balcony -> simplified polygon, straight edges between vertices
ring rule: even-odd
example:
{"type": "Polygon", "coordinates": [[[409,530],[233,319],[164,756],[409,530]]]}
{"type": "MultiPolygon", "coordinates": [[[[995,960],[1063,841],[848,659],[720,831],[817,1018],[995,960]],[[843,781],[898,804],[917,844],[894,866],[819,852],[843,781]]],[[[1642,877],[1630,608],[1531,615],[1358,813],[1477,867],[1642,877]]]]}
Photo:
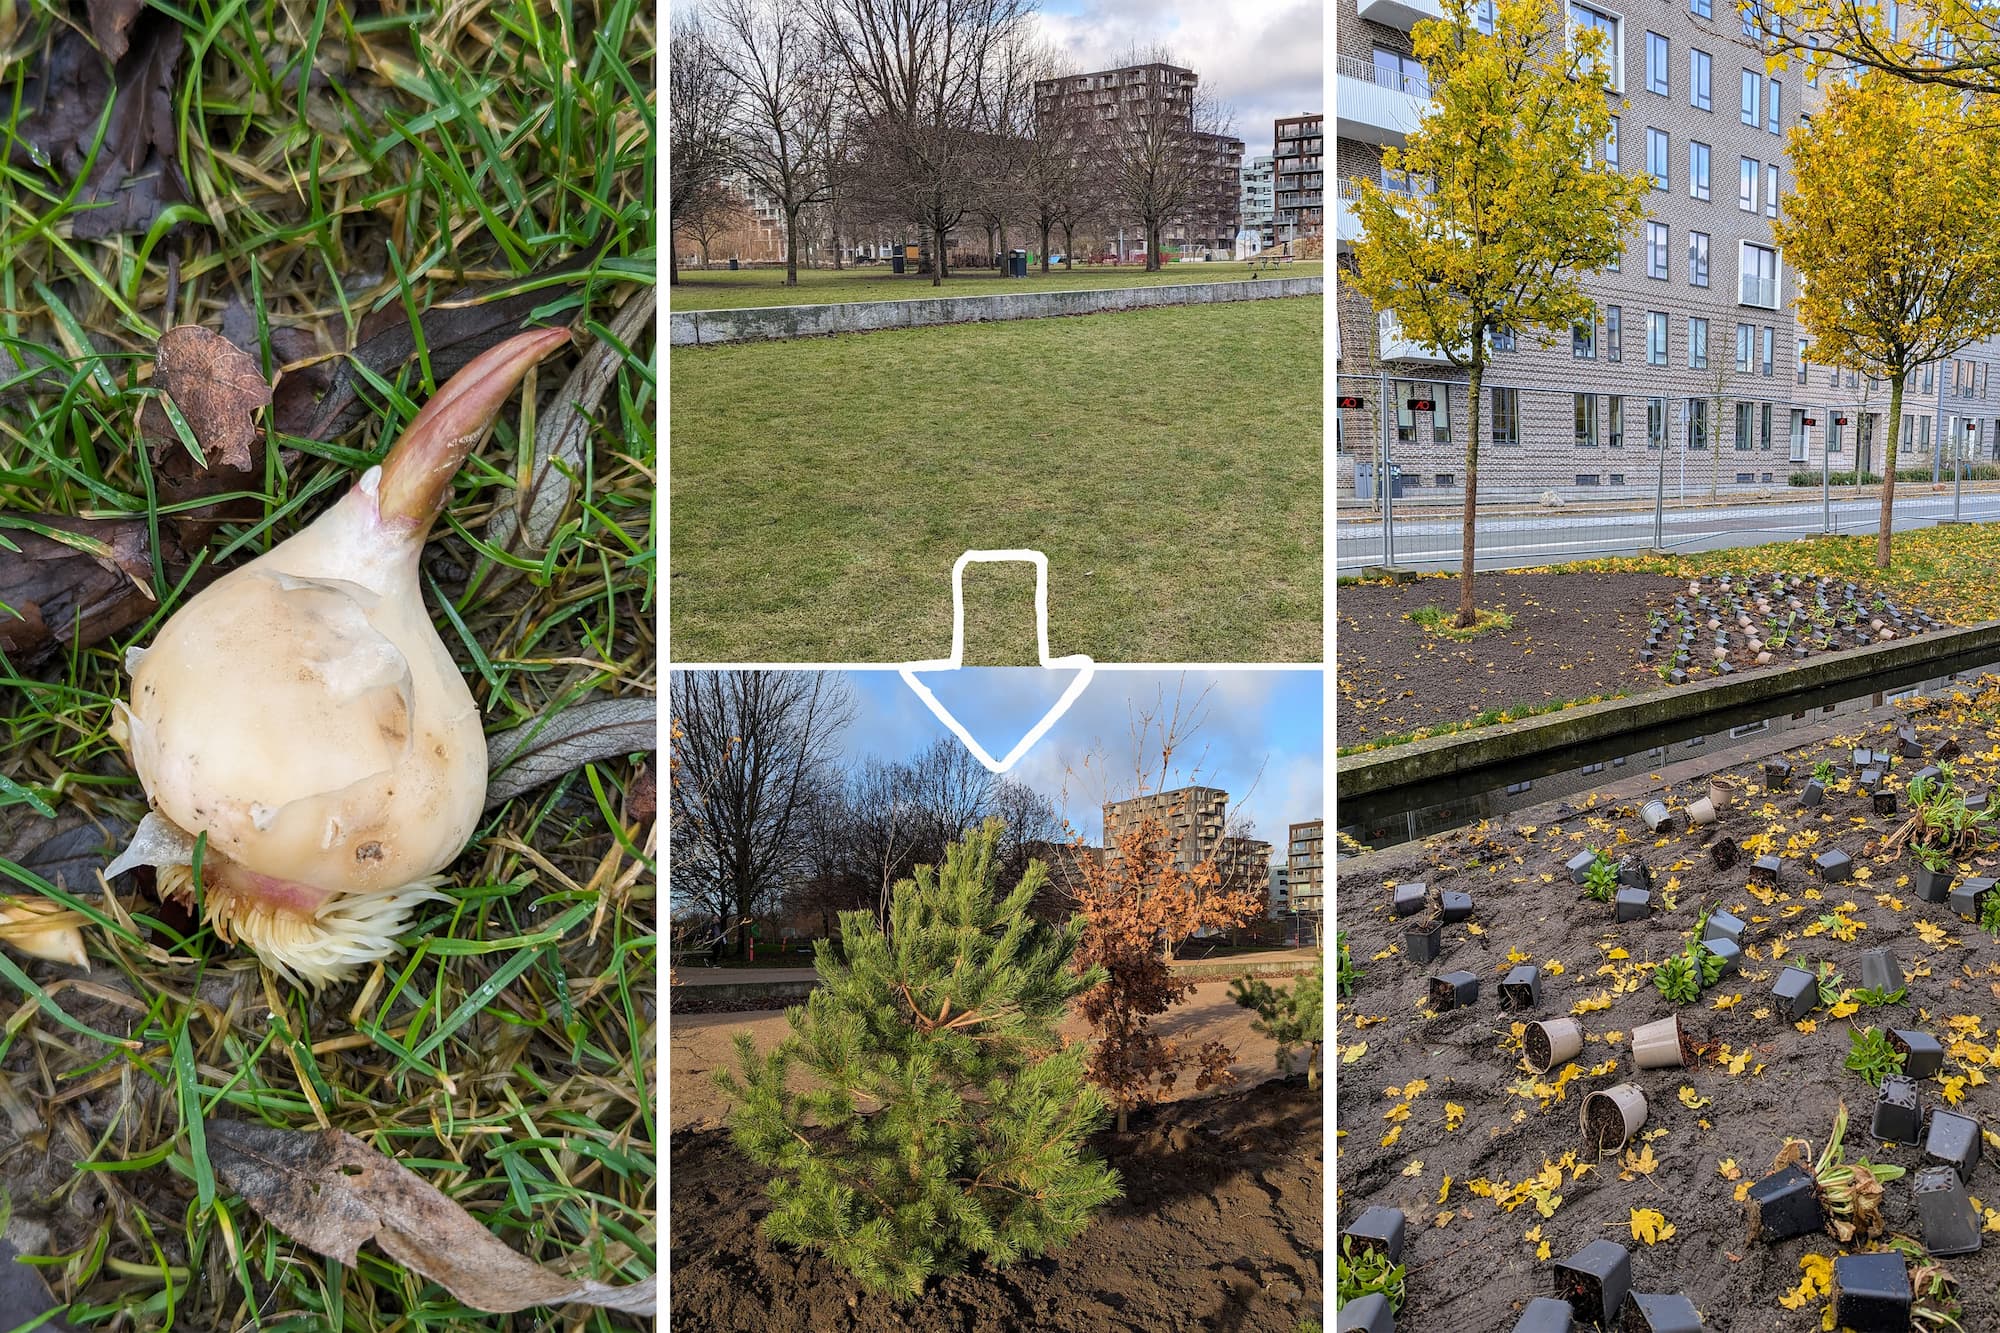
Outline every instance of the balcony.
{"type": "Polygon", "coordinates": [[[1357,11],[1360,18],[1408,32],[1420,21],[1442,19],[1445,13],[1439,0],[1359,0],[1357,11]]]}
{"type": "Polygon", "coordinates": [[[1740,277],[1739,304],[1761,308],[1775,310],[1779,308],[1777,278],[1765,277],[1750,273],[1742,273],[1740,277]]]}
{"type": "MultiPolygon", "coordinates": [[[[1392,311],[1382,311],[1379,315],[1380,353],[1379,359],[1384,362],[1408,362],[1435,365],[1452,365],[1451,357],[1414,343],[1404,337],[1392,311]]],[[[1462,358],[1470,349],[1456,349],[1462,358]]]]}
{"type": "Polygon", "coordinates": [[[1429,86],[1422,78],[1380,69],[1369,59],[1341,55],[1336,59],[1338,78],[1336,94],[1340,111],[1337,129],[1338,137],[1381,145],[1402,146],[1425,112],[1430,96],[1429,86]]]}
{"type": "Polygon", "coordinates": [[[1360,195],[1359,185],[1350,180],[1344,179],[1338,182],[1336,213],[1336,238],[1337,252],[1344,253],[1364,234],[1356,205],[1360,195]]]}

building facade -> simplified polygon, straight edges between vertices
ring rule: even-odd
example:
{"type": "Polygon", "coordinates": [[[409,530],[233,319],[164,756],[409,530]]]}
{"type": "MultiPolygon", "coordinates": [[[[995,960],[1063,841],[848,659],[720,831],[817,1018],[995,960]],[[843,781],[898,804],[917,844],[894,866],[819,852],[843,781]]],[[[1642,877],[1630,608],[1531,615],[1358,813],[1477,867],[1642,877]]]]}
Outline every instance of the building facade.
{"type": "Polygon", "coordinates": [[[1239,205],[1240,229],[1257,233],[1261,246],[1270,246],[1275,213],[1274,208],[1275,156],[1261,155],[1251,159],[1243,169],[1239,205]]]}
{"type": "MultiPolygon", "coordinates": [[[[1798,61],[1771,68],[1732,3],[1672,0],[1642,10],[1569,0],[1571,22],[1605,32],[1613,80],[1614,128],[1603,149],[1606,162],[1652,178],[1644,213],[1615,269],[1589,278],[1597,316],[1547,346],[1527,336],[1496,338],[1483,392],[1480,494],[1498,499],[1652,497],[1817,489],[1822,472],[1879,471],[1886,442],[1888,385],[1817,363],[1794,317],[1795,279],[1771,235],[1793,180],[1784,141],[1832,74],[1809,81],[1798,61]]],[[[1336,411],[1340,495],[1365,494],[1387,451],[1408,500],[1459,496],[1468,427],[1464,377],[1442,355],[1404,341],[1392,318],[1345,285],[1336,300],[1337,394],[1362,405],[1336,411]]],[[[1411,27],[1442,12],[1435,0],[1340,0],[1337,17],[1336,250],[1346,263],[1361,232],[1353,207],[1362,179],[1402,192],[1415,187],[1382,167],[1383,148],[1402,144],[1430,101],[1426,72],[1412,54],[1411,27]]],[[[1970,461],[1993,461],[2000,438],[2000,398],[1991,392],[2000,340],[1992,340],[1918,374],[1906,390],[1898,465],[1949,477],[1959,447],[1970,461]]],[[[1490,32],[1492,6],[1477,17],[1490,32]]]]}
{"type": "Polygon", "coordinates": [[[1290,824],[1287,859],[1287,886],[1291,910],[1299,914],[1318,916],[1324,912],[1323,890],[1324,856],[1323,818],[1290,824]]]}
{"type": "Polygon", "coordinates": [[[1277,119],[1274,123],[1274,183],[1272,244],[1306,242],[1309,250],[1324,234],[1324,116],[1318,113],[1277,119]]]}
{"type": "Polygon", "coordinates": [[[1118,848],[1119,838],[1150,819],[1157,821],[1174,850],[1173,864],[1184,874],[1203,862],[1214,864],[1220,886],[1229,889],[1267,886],[1273,849],[1267,841],[1230,834],[1227,827],[1228,793],[1221,788],[1190,786],[1103,804],[1104,864],[1114,869],[1123,860],[1118,848]]]}

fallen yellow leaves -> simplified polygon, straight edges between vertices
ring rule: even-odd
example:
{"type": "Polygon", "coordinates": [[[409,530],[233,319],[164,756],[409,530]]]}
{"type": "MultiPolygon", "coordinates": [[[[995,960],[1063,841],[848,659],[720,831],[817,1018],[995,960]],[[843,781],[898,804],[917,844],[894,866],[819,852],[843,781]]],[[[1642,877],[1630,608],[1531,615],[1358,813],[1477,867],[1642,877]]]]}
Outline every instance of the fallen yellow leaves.
{"type": "Polygon", "coordinates": [[[1718,1163],[1718,1173],[1723,1180],[1736,1181],[1742,1179],[1742,1172],[1733,1158],[1721,1158],[1718,1163]]]}
{"type": "Polygon", "coordinates": [[[1571,1014],[1578,1016],[1597,1011],[1605,1010],[1611,1007],[1612,997],[1610,991],[1600,991],[1596,995],[1579,1001],[1572,1007],[1571,1014]]]}
{"type": "Polygon", "coordinates": [[[1778,1298],[1781,1306],[1793,1310],[1801,1310],[1830,1293],[1832,1274],[1832,1258],[1818,1254],[1807,1254],[1800,1257],[1801,1279],[1797,1286],[1778,1298]]]}
{"type": "Polygon", "coordinates": [[[1447,1102],[1445,1108],[1446,1121],[1445,1126],[1447,1132],[1455,1132],[1461,1125],[1467,1112],[1465,1107],[1455,1103],[1447,1102]]]}
{"type": "Polygon", "coordinates": [[[1368,1049],[1368,1042],[1364,1041],[1341,1048],[1340,1063],[1351,1065],[1364,1056],[1368,1049]]]}
{"type": "Polygon", "coordinates": [[[1681,1104],[1689,1109],[1698,1109],[1711,1104],[1711,1099],[1700,1095],[1692,1086],[1684,1086],[1679,1089],[1677,1096],[1681,1104]]]}
{"type": "Polygon", "coordinates": [[[1634,1240],[1649,1245],[1670,1239],[1676,1234],[1676,1228],[1657,1210],[1633,1208],[1630,1212],[1630,1231],[1634,1240]]]}

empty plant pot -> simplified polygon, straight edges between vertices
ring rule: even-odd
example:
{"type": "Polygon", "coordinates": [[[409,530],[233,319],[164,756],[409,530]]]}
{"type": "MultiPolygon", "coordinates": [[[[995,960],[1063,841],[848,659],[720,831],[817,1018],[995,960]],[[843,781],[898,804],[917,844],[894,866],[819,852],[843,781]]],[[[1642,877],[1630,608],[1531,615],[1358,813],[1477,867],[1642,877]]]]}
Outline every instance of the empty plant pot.
{"type": "Polygon", "coordinates": [[[1912,1294],[1906,1258],[1893,1250],[1835,1257],[1833,1264],[1832,1290],[1835,1327],[1849,1327],[1857,1333],[1906,1333],[1910,1329],[1912,1294]]]}
{"type": "Polygon", "coordinates": [[[1878,786],[1871,794],[1872,805],[1874,813],[1879,816],[1894,815],[1898,808],[1897,792],[1878,786]]]}
{"type": "Polygon", "coordinates": [[[1740,855],[1740,849],[1733,839],[1726,836],[1719,836],[1708,848],[1712,863],[1716,869],[1726,871],[1736,864],[1740,855]]]}
{"type": "Polygon", "coordinates": [[[1412,915],[1424,909],[1428,899],[1427,884],[1423,883],[1398,884],[1394,891],[1393,904],[1393,914],[1398,917],[1412,915]]]}
{"type": "Polygon", "coordinates": [[[1815,858],[1815,865],[1821,878],[1830,882],[1846,881],[1850,878],[1852,871],[1852,858],[1845,852],[1835,848],[1819,854],[1815,858]]]}
{"type": "Polygon", "coordinates": [[[1873,752],[1867,748],[1855,748],[1851,754],[1852,766],[1858,771],[1870,768],[1874,762],[1873,752]]]}
{"type": "Polygon", "coordinates": [[[1656,1294],[1631,1293],[1625,1307],[1620,1328],[1623,1333],[1704,1333],[1704,1327],[1694,1303],[1682,1293],[1656,1294]]]}
{"type": "Polygon", "coordinates": [[[1817,807],[1824,803],[1825,788],[1817,779],[1807,780],[1801,792],[1801,803],[1807,807],[1817,807]]]}
{"type": "Polygon", "coordinates": [[[1884,1078],[1880,1088],[1870,1128],[1872,1137],[1885,1142],[1916,1143],[1921,1139],[1922,1116],[1918,1086],[1915,1080],[1905,1076],[1891,1075],[1884,1078]]]}
{"type": "Polygon", "coordinates": [[[1924,1140],[1923,1152],[1926,1163],[1951,1167],[1961,1179],[1969,1184],[1981,1154],[1981,1126],[1975,1118],[1952,1111],[1937,1108],[1932,1112],[1924,1140]]]}
{"type": "Polygon", "coordinates": [[[1909,783],[1913,784],[1920,780],[1927,780],[1936,781],[1942,778],[1942,770],[1934,765],[1927,765],[1910,776],[1909,783]]]}
{"type": "Polygon", "coordinates": [[[1720,777],[1712,777],[1708,791],[1708,798],[1716,811],[1720,812],[1730,807],[1736,795],[1736,788],[1733,781],[1720,777]]]}
{"type": "Polygon", "coordinates": [[[1541,993],[1541,968],[1533,964],[1522,964],[1514,967],[1506,974],[1500,985],[1499,1003],[1503,1010],[1522,1012],[1538,1007],[1541,993]]]}
{"type": "Polygon", "coordinates": [[[1405,949],[1408,959],[1415,964],[1426,964],[1436,960],[1440,956],[1442,948],[1442,922],[1435,919],[1407,927],[1405,931],[1405,949]]]}
{"type": "Polygon", "coordinates": [[[1392,1266],[1401,1260],[1406,1232],[1406,1217],[1399,1208],[1378,1205],[1367,1208],[1341,1235],[1343,1241],[1352,1241],[1356,1249],[1380,1253],[1392,1266]]]}
{"type": "Polygon", "coordinates": [[[1957,757],[1961,752],[1961,747],[1955,738],[1947,737],[1935,747],[1932,753],[1933,757],[1941,761],[1957,757]]]}
{"type": "Polygon", "coordinates": [[[1916,1171],[1913,1186],[1925,1247],[1932,1255],[1943,1256],[1967,1254],[1979,1250],[1981,1242],[1981,1215],[1973,1206],[1963,1179],[1950,1166],[1931,1166],[1916,1171]]]}
{"type": "Polygon", "coordinates": [[[1986,810],[1990,798],[1988,793],[1981,793],[1975,796],[1967,798],[1964,803],[1967,810],[1976,812],[1986,810]]]}
{"type": "Polygon", "coordinates": [[[1628,857],[1618,862],[1618,883],[1624,887],[1649,890],[1653,887],[1654,876],[1651,868],[1635,857],[1628,857]]]}
{"type": "Polygon", "coordinates": [[[1583,1030],[1579,1019],[1564,1017],[1530,1023],[1523,1037],[1524,1054],[1530,1066],[1538,1072],[1548,1072],[1558,1065],[1566,1063],[1581,1053],[1583,1045],[1583,1030]]]}
{"type": "Polygon", "coordinates": [[[1763,768],[1767,791],[1776,791],[1784,789],[1789,783],[1793,770],[1790,761],[1780,758],[1765,761],[1763,768]]]}
{"type": "Polygon", "coordinates": [[[1752,881],[1767,886],[1774,886],[1780,878],[1783,866],[1783,859],[1773,853],[1758,857],[1753,863],[1750,874],[1752,881]]]}
{"type": "Polygon", "coordinates": [[[1778,1012],[1786,1021],[1795,1023],[1811,1012],[1818,999],[1816,978],[1805,970],[1788,966],[1781,971],[1773,984],[1771,994],[1778,1012]]]}
{"type": "Polygon", "coordinates": [[[1982,915],[1984,902],[1995,886],[1995,879],[1979,877],[1966,880],[1950,890],[1948,899],[1951,910],[1958,915],[1969,920],[1978,921],[1982,915]]]}
{"type": "Polygon", "coordinates": [[[1537,1297],[1530,1301],[1511,1333],[1574,1333],[1574,1313],[1567,1302],[1550,1297],[1537,1297]]]}
{"type": "Polygon", "coordinates": [[[1478,979],[1472,972],[1460,970],[1431,978],[1429,984],[1430,1000],[1440,1012],[1470,1006],[1477,1001],[1478,979]]]}
{"type": "Polygon", "coordinates": [[[1754,1183],[1745,1196],[1749,1240],[1754,1242],[1761,1239],[1772,1243],[1821,1231],[1824,1226],[1824,1216],[1813,1175],[1794,1163],[1754,1183]]]}
{"type": "Polygon", "coordinates": [[[1651,912],[1651,894],[1647,889],[1621,888],[1615,894],[1615,919],[1621,923],[1645,919],[1651,912]]]}
{"type": "Polygon", "coordinates": [[[1887,1034],[1891,1047],[1903,1055],[1903,1072],[1905,1076],[1921,1080],[1930,1078],[1941,1071],[1944,1052],[1940,1042],[1932,1035],[1919,1030],[1892,1030],[1887,1034]]]}
{"type": "Polygon", "coordinates": [[[1588,1244],[1568,1258],[1557,1262],[1553,1271],[1554,1295],[1567,1303],[1578,1320],[1590,1324],[1609,1325],[1625,1302],[1631,1283],[1630,1251],[1613,1241],[1599,1240],[1588,1244]]]}
{"type": "Polygon", "coordinates": [[[1892,992],[1905,986],[1900,964],[1891,950],[1885,946],[1864,951],[1860,957],[1862,988],[1886,993],[1892,992]]]}
{"type": "Polygon", "coordinates": [[[1913,728],[1906,727],[1898,730],[1897,737],[1899,751],[1902,756],[1914,758],[1924,756],[1924,748],[1918,734],[1913,728]]]}
{"type": "Polygon", "coordinates": [[[1717,822],[1717,808],[1710,797],[1705,796],[1690,803],[1687,807],[1687,811],[1691,826],[1703,826],[1717,822]]]}
{"type": "Polygon", "coordinates": [[[1671,814],[1666,804],[1657,798],[1644,802],[1638,815],[1649,831],[1656,834],[1661,832],[1671,823],[1671,814]]]}
{"type": "Polygon", "coordinates": [[[1447,924],[1467,920],[1473,915],[1474,907],[1472,896],[1468,893],[1456,891],[1443,891],[1440,896],[1440,918],[1447,924]]]}
{"type": "Polygon", "coordinates": [[[1748,925],[1733,913],[1718,909],[1708,915],[1704,923],[1701,937],[1703,941],[1725,939],[1740,945],[1748,925]]]}
{"type": "Polygon", "coordinates": [[[1595,853],[1590,851],[1579,851],[1566,863],[1566,867],[1575,883],[1582,884],[1587,881],[1588,875],[1597,858],[1595,853]]]}
{"type": "Polygon", "coordinates": [[[1951,871],[1935,871],[1927,867],[1919,866],[1913,876],[1913,886],[1918,897],[1927,902],[1944,903],[1948,901],[1952,882],[1951,871]]]}
{"type": "Polygon", "coordinates": [[[1883,780],[1883,774],[1881,769],[1871,766],[1859,770],[1856,781],[1859,790],[1871,793],[1877,789],[1883,780]]]}
{"type": "Polygon", "coordinates": [[[1631,1037],[1635,1065],[1642,1069],[1677,1068],[1685,1066],[1687,1053],[1678,1017],[1670,1017],[1636,1026],[1632,1031],[1631,1037]]]}
{"type": "Polygon", "coordinates": [[[1625,1083],[1590,1093],[1581,1108],[1580,1121],[1586,1141],[1601,1151],[1620,1148],[1639,1130],[1647,1117],[1647,1102],[1644,1094],[1637,1084],[1625,1083]]]}
{"type": "Polygon", "coordinates": [[[1722,965],[1718,977],[1731,975],[1739,970],[1742,952],[1741,946],[1726,938],[1703,941],[1702,946],[1708,953],[1721,960],[1722,965]]]}
{"type": "Polygon", "coordinates": [[[1392,1307],[1384,1293],[1372,1292],[1349,1301],[1339,1311],[1336,1333],[1395,1333],[1396,1327],[1392,1307]]]}

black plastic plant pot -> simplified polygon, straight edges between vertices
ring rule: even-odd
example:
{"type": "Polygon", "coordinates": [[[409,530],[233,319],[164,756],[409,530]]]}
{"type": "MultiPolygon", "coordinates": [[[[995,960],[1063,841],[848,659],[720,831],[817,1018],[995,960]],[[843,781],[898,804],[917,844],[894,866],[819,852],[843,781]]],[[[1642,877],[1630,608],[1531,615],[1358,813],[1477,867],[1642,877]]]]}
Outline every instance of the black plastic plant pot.
{"type": "Polygon", "coordinates": [[[1939,1109],[1933,1111],[1925,1136],[1923,1150],[1926,1163],[1951,1167],[1961,1179],[1969,1184],[1980,1157],[1982,1136],[1980,1123],[1975,1118],[1951,1111],[1939,1109]]]}
{"type": "Polygon", "coordinates": [[[1964,1180],[1949,1166],[1924,1167],[1915,1174],[1913,1188],[1926,1249],[1934,1256],[1962,1255],[1977,1251],[1981,1245],[1981,1215],[1973,1206],[1964,1180]]]}
{"type": "Polygon", "coordinates": [[[1941,1071],[1945,1051],[1934,1036],[1919,1030],[1892,1030],[1887,1034],[1891,1047],[1903,1055],[1903,1072],[1905,1076],[1919,1080],[1928,1079],[1941,1071]]]}
{"type": "Polygon", "coordinates": [[[1914,1144],[1922,1138],[1922,1114],[1918,1086],[1915,1080],[1905,1076],[1891,1075],[1883,1078],[1870,1127],[1871,1136],[1881,1141],[1914,1144]]]}
{"type": "Polygon", "coordinates": [[[1448,924],[1466,920],[1472,917],[1474,910],[1474,902],[1472,896],[1468,893],[1457,891],[1443,891],[1440,896],[1440,914],[1443,921],[1448,924]]]}
{"type": "Polygon", "coordinates": [[[1726,871],[1735,865],[1739,859],[1740,849],[1734,840],[1725,835],[1718,838],[1708,847],[1712,863],[1716,869],[1726,871]]]}
{"type": "Polygon", "coordinates": [[[1368,1208],[1340,1234],[1344,1241],[1352,1241],[1355,1250],[1379,1253],[1393,1266],[1401,1260],[1406,1232],[1406,1217],[1399,1208],[1377,1205],[1368,1208]]]}
{"type": "Polygon", "coordinates": [[[1405,949],[1408,959],[1415,964],[1425,964],[1436,960],[1442,952],[1442,922],[1434,919],[1425,922],[1411,925],[1405,929],[1405,949]]]}
{"type": "Polygon", "coordinates": [[[1862,988],[1887,994],[1904,987],[1904,980],[1900,964],[1891,950],[1885,946],[1864,951],[1860,956],[1862,988]]]}
{"type": "Polygon", "coordinates": [[[1621,888],[1615,893],[1615,919],[1619,922],[1630,922],[1644,919],[1650,915],[1652,894],[1645,889],[1621,888]]]}
{"type": "Polygon", "coordinates": [[[1582,1051],[1583,1035],[1581,1023],[1575,1017],[1564,1017],[1529,1023],[1523,1037],[1524,1054],[1530,1066],[1538,1072],[1547,1073],[1557,1065],[1573,1060],[1582,1051]]]}
{"type": "Polygon", "coordinates": [[[1802,969],[1787,966],[1780,972],[1773,985],[1771,994],[1779,1012],[1787,1021],[1796,1023],[1810,1013],[1818,999],[1817,981],[1814,975],[1802,969]]]}
{"type": "Polygon", "coordinates": [[[1941,761],[1949,760],[1958,756],[1961,752],[1961,748],[1955,737],[1947,737],[1932,750],[1932,756],[1941,761]]]}
{"type": "Polygon", "coordinates": [[[1431,978],[1429,984],[1431,1002],[1440,1012],[1470,1006],[1476,1002],[1478,990],[1478,977],[1469,971],[1460,970],[1431,978]]]}
{"type": "Polygon", "coordinates": [[[1748,926],[1742,919],[1727,911],[1719,909],[1709,914],[1704,923],[1702,933],[1702,941],[1725,939],[1740,945],[1748,926]]]}
{"type": "Polygon", "coordinates": [[[1895,815],[1898,808],[1897,792],[1877,787],[1871,794],[1873,812],[1879,816],[1895,815]]]}
{"type": "Polygon", "coordinates": [[[1657,834],[1666,829],[1671,822],[1671,814],[1665,803],[1657,799],[1645,801],[1640,810],[1639,816],[1650,832],[1657,834]]]}
{"type": "Polygon", "coordinates": [[[1984,902],[1997,883],[1991,878],[1981,877],[1965,880],[1949,892],[1949,904],[1952,911],[1963,918],[1976,921],[1981,918],[1984,902]]]}
{"type": "Polygon", "coordinates": [[[1976,796],[1968,798],[1963,802],[1967,810],[1976,812],[1985,810],[1989,802],[1989,794],[1981,793],[1976,796]]]}
{"type": "Polygon", "coordinates": [[[1872,793],[1877,789],[1883,779],[1882,770],[1871,766],[1859,770],[1856,781],[1859,790],[1872,793]]]}
{"type": "Polygon", "coordinates": [[[1802,789],[1801,798],[1802,804],[1807,807],[1817,807],[1824,803],[1825,788],[1816,778],[1807,781],[1802,789]]]}
{"type": "Polygon", "coordinates": [[[1774,854],[1767,854],[1756,859],[1752,866],[1750,874],[1752,881],[1767,886],[1775,886],[1779,880],[1783,866],[1782,858],[1774,854]]]}
{"type": "Polygon", "coordinates": [[[1529,1303],[1511,1333],[1574,1333],[1574,1313],[1567,1302],[1551,1297],[1536,1297],[1529,1303]]]}
{"type": "Polygon", "coordinates": [[[1558,1261],[1554,1269],[1554,1295],[1567,1303],[1578,1321],[1609,1326],[1630,1292],[1631,1264],[1629,1250],[1613,1241],[1599,1240],[1590,1243],[1565,1260],[1558,1261]]]}
{"type": "Polygon", "coordinates": [[[1653,887],[1654,877],[1652,869],[1635,857],[1626,857],[1618,863],[1618,883],[1625,887],[1649,890],[1653,887]]]}
{"type": "Polygon", "coordinates": [[[1393,906],[1393,914],[1398,917],[1412,915],[1422,910],[1428,901],[1428,889],[1425,883],[1398,884],[1394,891],[1393,906]]]}
{"type": "Polygon", "coordinates": [[[1575,884],[1584,884],[1587,880],[1589,872],[1597,859],[1596,853],[1589,851],[1580,851],[1565,864],[1575,884]]]}
{"type": "Polygon", "coordinates": [[[1776,758],[1765,761],[1763,768],[1767,791],[1779,791],[1787,786],[1792,774],[1792,763],[1782,758],[1776,758]]]}
{"type": "Polygon", "coordinates": [[[1846,881],[1850,878],[1852,870],[1852,858],[1845,852],[1835,848],[1819,854],[1815,857],[1815,864],[1821,878],[1830,882],[1846,881]]]}
{"type": "Polygon", "coordinates": [[[1905,727],[1897,730],[1898,751],[1905,757],[1922,757],[1924,753],[1922,742],[1914,728],[1905,727]]]}
{"type": "Polygon", "coordinates": [[[1392,1308],[1386,1296],[1379,1292],[1373,1292],[1350,1301],[1340,1309],[1335,1333],[1395,1333],[1396,1328],[1392,1308]]]}
{"type": "Polygon", "coordinates": [[[1832,1288],[1835,1326],[1850,1328],[1856,1333],[1907,1333],[1911,1326],[1912,1293],[1906,1258],[1898,1252],[1886,1251],[1835,1257],[1833,1264],[1832,1288]]]}
{"type": "Polygon", "coordinates": [[[1824,1216],[1812,1174],[1799,1165],[1790,1165],[1754,1183],[1745,1196],[1749,1239],[1775,1243],[1798,1236],[1816,1233],[1824,1229],[1824,1216]]]}
{"type": "Polygon", "coordinates": [[[1523,1012],[1535,1009],[1539,1004],[1541,993],[1541,968],[1533,964],[1522,964],[1514,967],[1506,974],[1500,985],[1499,1002],[1503,1010],[1523,1012]]]}
{"type": "Polygon", "coordinates": [[[1704,1326],[1693,1302],[1682,1293],[1656,1294],[1632,1293],[1624,1307],[1622,1322],[1618,1326],[1622,1333],[1704,1333],[1704,1326]]]}
{"type": "Polygon", "coordinates": [[[1949,871],[1936,871],[1920,865],[1913,875],[1913,886],[1919,898],[1930,903],[1944,903],[1948,901],[1953,877],[1949,871]]]}
{"type": "Polygon", "coordinates": [[[1725,938],[1702,941],[1702,946],[1709,954],[1721,960],[1722,965],[1718,976],[1727,976],[1739,971],[1742,952],[1741,946],[1732,940],[1725,938]]]}
{"type": "Polygon", "coordinates": [[[1869,748],[1855,748],[1851,755],[1852,766],[1858,771],[1869,768],[1874,761],[1874,754],[1869,748]]]}
{"type": "Polygon", "coordinates": [[[1934,765],[1928,765],[1910,776],[1909,783],[1913,784],[1920,779],[1938,780],[1942,778],[1942,770],[1934,765]]]}

